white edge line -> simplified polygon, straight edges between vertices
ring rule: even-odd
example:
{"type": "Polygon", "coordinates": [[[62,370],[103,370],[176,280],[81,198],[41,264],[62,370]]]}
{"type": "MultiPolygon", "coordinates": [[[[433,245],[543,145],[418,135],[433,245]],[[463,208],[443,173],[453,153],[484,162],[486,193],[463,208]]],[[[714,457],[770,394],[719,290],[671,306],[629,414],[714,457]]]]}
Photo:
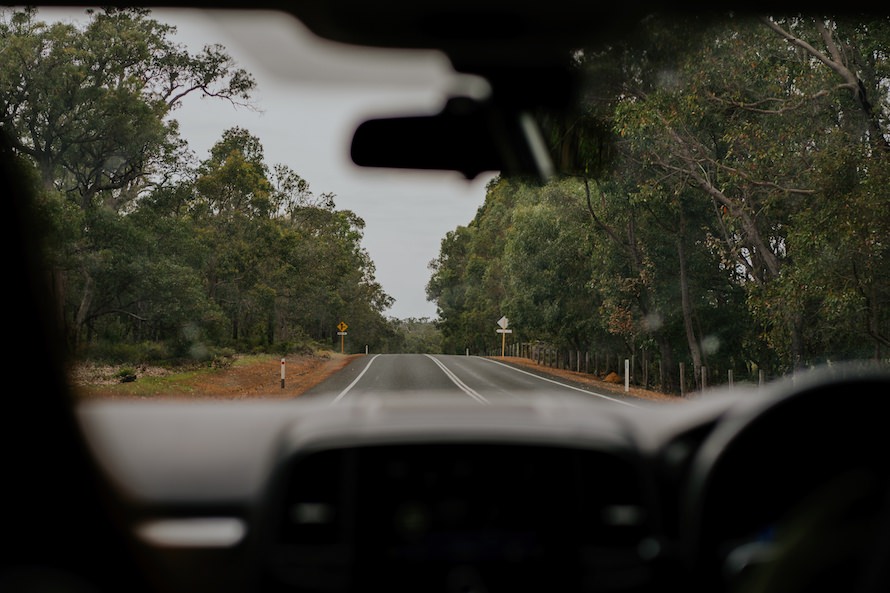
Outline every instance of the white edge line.
{"type": "Polygon", "coordinates": [[[575,390],[585,394],[592,395],[620,404],[637,408],[641,406],[611,397],[592,391],[580,388],[535,374],[506,364],[489,358],[481,357],[480,358],[492,363],[500,365],[504,367],[536,378],[545,381],[558,385],[562,387],[575,390]]]}
{"type": "Polygon", "coordinates": [[[359,374],[348,386],[337,395],[335,399],[331,401],[329,405],[333,405],[337,403],[349,392],[368,370],[374,361],[381,354],[375,354],[369,361],[362,371],[359,374]]]}
{"type": "Polygon", "coordinates": [[[433,356],[429,354],[424,354],[429,358],[435,362],[451,381],[472,398],[480,403],[486,404],[490,403],[486,398],[468,386],[459,379],[454,372],[447,368],[443,363],[433,356]]]}

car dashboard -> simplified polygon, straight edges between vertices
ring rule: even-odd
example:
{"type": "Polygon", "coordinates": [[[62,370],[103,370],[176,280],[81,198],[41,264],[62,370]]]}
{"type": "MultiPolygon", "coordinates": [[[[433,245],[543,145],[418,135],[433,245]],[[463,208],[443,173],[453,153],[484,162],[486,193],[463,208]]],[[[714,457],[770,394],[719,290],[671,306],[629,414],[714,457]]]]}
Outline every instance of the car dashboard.
{"type": "Polygon", "coordinates": [[[584,400],[532,400],[488,406],[427,398],[367,398],[336,406],[312,400],[261,404],[88,403],[77,412],[90,446],[119,494],[119,510],[136,547],[165,591],[582,591],[741,590],[768,575],[785,590],[812,590],[804,586],[853,563],[868,563],[881,531],[874,528],[886,514],[887,470],[875,415],[857,413],[887,389],[887,377],[855,374],[829,380],[800,378],[770,387],[716,391],[692,401],[632,409],[584,400]],[[820,542],[836,551],[832,561],[791,572],[785,570],[820,542]],[[834,511],[833,520],[818,522],[806,513],[821,501],[834,511]],[[858,537],[839,547],[834,530],[858,530],[858,537]]]}
{"type": "Polygon", "coordinates": [[[279,591],[440,590],[510,590],[557,585],[568,590],[632,590],[648,582],[646,560],[638,550],[657,529],[656,494],[629,432],[610,414],[578,414],[578,404],[528,403],[472,407],[433,399],[417,403],[384,403],[384,399],[334,406],[312,402],[198,405],[106,402],[81,405],[79,415],[96,456],[117,485],[137,545],[184,590],[279,591]],[[203,564],[180,563],[183,556],[203,564]]]}

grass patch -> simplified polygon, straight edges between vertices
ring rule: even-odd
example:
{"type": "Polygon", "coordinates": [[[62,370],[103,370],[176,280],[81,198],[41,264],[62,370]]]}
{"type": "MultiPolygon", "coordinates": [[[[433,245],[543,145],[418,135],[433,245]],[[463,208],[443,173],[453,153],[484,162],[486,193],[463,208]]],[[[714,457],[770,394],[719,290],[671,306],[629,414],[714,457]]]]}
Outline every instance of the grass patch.
{"type": "Polygon", "coordinates": [[[207,363],[160,367],[143,365],[138,367],[130,365],[115,366],[109,365],[83,365],[73,370],[70,377],[73,390],[79,398],[120,396],[129,398],[136,397],[148,398],[161,395],[200,395],[202,391],[201,386],[205,381],[231,368],[243,367],[280,359],[276,356],[267,354],[250,354],[233,357],[229,364],[221,366],[207,363]],[[124,380],[135,375],[135,380],[124,380]]]}
{"type": "Polygon", "coordinates": [[[128,382],[117,381],[85,384],[75,384],[74,389],[77,394],[84,396],[107,396],[148,397],[165,394],[177,393],[185,395],[194,393],[196,383],[202,378],[220,371],[214,369],[204,368],[181,371],[174,371],[166,375],[141,375],[137,371],[136,380],[128,382]]]}

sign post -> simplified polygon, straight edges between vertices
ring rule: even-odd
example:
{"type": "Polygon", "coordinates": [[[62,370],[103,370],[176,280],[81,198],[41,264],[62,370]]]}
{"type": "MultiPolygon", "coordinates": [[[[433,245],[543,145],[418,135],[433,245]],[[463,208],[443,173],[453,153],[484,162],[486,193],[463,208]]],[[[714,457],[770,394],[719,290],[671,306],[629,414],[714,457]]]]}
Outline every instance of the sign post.
{"type": "Polygon", "coordinates": [[[341,321],[337,326],[338,330],[338,334],[341,339],[341,354],[345,353],[345,337],[348,333],[346,331],[348,327],[345,322],[341,321]]]}
{"type": "Polygon", "coordinates": [[[502,334],[502,344],[501,357],[504,358],[505,352],[505,342],[506,334],[512,333],[512,329],[508,329],[509,320],[505,315],[497,322],[500,327],[496,332],[502,334]]]}

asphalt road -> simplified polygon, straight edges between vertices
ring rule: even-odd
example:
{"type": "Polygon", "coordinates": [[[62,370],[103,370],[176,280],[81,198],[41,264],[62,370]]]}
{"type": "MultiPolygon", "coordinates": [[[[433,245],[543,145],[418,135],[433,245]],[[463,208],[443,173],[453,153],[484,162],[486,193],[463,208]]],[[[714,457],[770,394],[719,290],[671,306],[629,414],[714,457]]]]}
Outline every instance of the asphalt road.
{"type": "Polygon", "coordinates": [[[357,358],[341,371],[307,392],[304,396],[324,398],[332,404],[368,396],[383,397],[458,397],[471,399],[482,405],[496,403],[506,398],[551,397],[574,397],[585,395],[609,405],[641,406],[639,399],[593,391],[551,378],[542,377],[528,371],[491,359],[472,356],[409,354],[378,354],[357,358]]]}

